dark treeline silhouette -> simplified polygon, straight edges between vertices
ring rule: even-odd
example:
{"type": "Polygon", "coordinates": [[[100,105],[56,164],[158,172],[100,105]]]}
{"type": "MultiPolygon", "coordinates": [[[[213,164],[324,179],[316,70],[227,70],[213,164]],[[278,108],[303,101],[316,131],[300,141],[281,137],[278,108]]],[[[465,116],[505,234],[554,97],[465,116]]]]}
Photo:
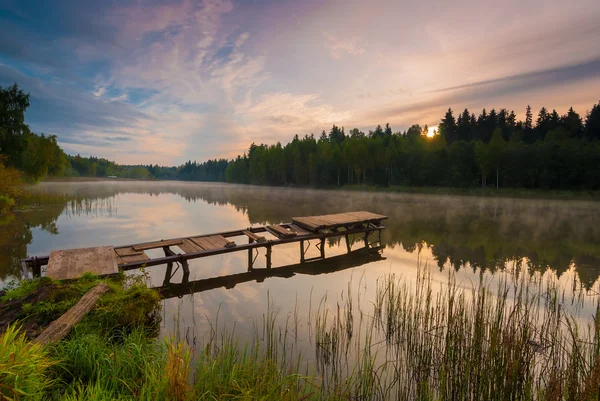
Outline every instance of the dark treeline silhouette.
{"type": "Polygon", "coordinates": [[[425,186],[471,187],[492,185],[496,187],[559,189],[599,189],[600,182],[600,103],[594,105],[584,120],[571,108],[564,116],[542,107],[535,120],[528,105],[525,121],[517,121],[515,113],[506,109],[483,111],[477,116],[466,109],[456,117],[450,108],[439,123],[439,131],[432,137],[427,136],[428,128],[414,125],[405,131],[393,133],[389,125],[365,133],[355,128],[346,133],[343,127],[333,126],[327,134],[324,130],[317,139],[313,134],[300,138],[296,135],[289,144],[261,145],[252,144],[248,152],[232,161],[226,171],[226,178],[228,182],[275,185],[322,186],[339,186],[349,184],[425,186]]]}
{"type": "Polygon", "coordinates": [[[113,176],[125,178],[140,179],[156,179],[169,180],[222,182],[225,181],[225,172],[230,162],[224,159],[218,160],[210,160],[204,163],[200,163],[189,161],[180,166],[174,167],[170,167],[154,165],[120,165],[106,159],[94,157],[83,157],[78,155],[76,156],[68,156],[69,166],[65,171],[65,176],[78,177],[108,177],[113,176]]]}
{"type": "MultiPolygon", "coordinates": [[[[177,167],[150,165],[120,165],[105,159],[94,157],[67,156],[58,145],[55,136],[38,135],[30,131],[24,120],[24,114],[29,105],[29,95],[22,92],[16,84],[6,88],[0,87],[0,160],[9,168],[15,168],[36,181],[47,175],[62,176],[124,177],[128,178],[226,182],[267,185],[327,187],[350,185],[398,186],[487,187],[596,190],[600,188],[600,103],[594,105],[584,118],[571,108],[562,116],[543,107],[535,117],[528,105],[524,121],[518,121],[513,110],[483,110],[477,115],[466,109],[456,116],[450,108],[440,121],[438,132],[432,137],[427,136],[428,128],[414,125],[402,132],[393,132],[388,123],[365,133],[356,128],[349,131],[335,125],[327,132],[323,131],[318,138],[311,134],[300,138],[297,134],[288,145],[252,144],[247,153],[231,161],[223,159],[203,162],[189,161],[177,167]]],[[[0,197],[9,194],[0,187],[0,197]]]]}
{"type": "MultiPolygon", "coordinates": [[[[47,175],[62,176],[68,164],[67,156],[59,146],[55,135],[37,134],[31,131],[24,118],[25,111],[30,106],[30,96],[21,90],[15,84],[9,87],[0,87],[0,163],[9,168],[15,168],[23,172],[31,179],[36,181],[47,175]]],[[[2,188],[0,188],[0,195],[2,195],[2,188]]]]}

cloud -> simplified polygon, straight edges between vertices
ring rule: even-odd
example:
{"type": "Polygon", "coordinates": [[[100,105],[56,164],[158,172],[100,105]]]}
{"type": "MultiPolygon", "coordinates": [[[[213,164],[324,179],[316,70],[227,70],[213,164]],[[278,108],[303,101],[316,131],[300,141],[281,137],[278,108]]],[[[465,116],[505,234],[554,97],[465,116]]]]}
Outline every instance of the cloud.
{"type": "Polygon", "coordinates": [[[324,33],[325,40],[325,44],[331,53],[331,57],[336,60],[340,59],[343,55],[353,55],[355,56],[362,55],[365,51],[364,47],[360,45],[358,39],[341,39],[328,32],[324,33]]]}
{"type": "Polygon", "coordinates": [[[401,3],[383,0],[335,2],[243,2],[236,0],[188,0],[97,2],[34,0],[21,0],[0,4],[0,83],[11,84],[16,81],[33,96],[26,118],[34,130],[58,135],[59,142],[69,151],[101,156],[124,162],[171,164],[217,157],[231,157],[247,149],[250,142],[288,142],[294,134],[318,133],[334,124],[365,129],[389,121],[396,129],[416,123],[435,123],[447,107],[520,107],[545,101],[548,108],[597,101],[592,86],[600,81],[600,51],[595,40],[600,34],[600,7],[595,0],[582,0],[565,9],[558,0],[475,4],[469,1],[401,3]]]}

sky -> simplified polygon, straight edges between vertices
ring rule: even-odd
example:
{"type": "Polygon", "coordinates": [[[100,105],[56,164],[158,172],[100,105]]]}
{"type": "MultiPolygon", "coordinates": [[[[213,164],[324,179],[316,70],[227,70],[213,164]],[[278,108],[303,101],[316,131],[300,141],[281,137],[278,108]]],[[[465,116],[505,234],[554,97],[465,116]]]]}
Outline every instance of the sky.
{"type": "Polygon", "coordinates": [[[168,0],[164,1],[118,0],[0,0],[0,87],[16,83],[32,96],[25,120],[36,133],[54,134],[67,153],[103,157],[124,164],[178,165],[186,161],[233,157],[246,151],[251,143],[288,143],[296,133],[301,136],[330,129],[333,124],[365,130],[389,123],[396,132],[415,124],[435,126],[449,106],[457,113],[466,107],[478,113],[483,108],[512,108],[521,119],[528,103],[536,111],[542,106],[564,113],[571,105],[583,116],[600,98],[600,3],[596,0],[531,0],[479,1],[281,0],[168,0]]]}

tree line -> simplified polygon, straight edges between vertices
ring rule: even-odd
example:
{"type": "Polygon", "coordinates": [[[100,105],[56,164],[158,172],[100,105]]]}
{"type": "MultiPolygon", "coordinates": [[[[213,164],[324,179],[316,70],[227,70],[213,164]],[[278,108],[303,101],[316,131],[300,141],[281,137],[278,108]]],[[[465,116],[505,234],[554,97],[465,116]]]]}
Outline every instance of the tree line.
{"type": "MultiPolygon", "coordinates": [[[[216,159],[201,163],[191,160],[179,166],[139,165],[120,165],[103,158],[66,155],[57,142],[56,136],[33,133],[25,123],[24,114],[29,105],[29,96],[15,85],[4,88],[0,87],[0,155],[3,171],[18,170],[34,182],[46,176],[124,177],[128,178],[224,182],[266,185],[329,187],[349,185],[395,186],[488,187],[596,190],[600,184],[600,103],[594,105],[584,118],[571,107],[565,115],[542,107],[535,117],[528,105],[524,120],[518,120],[514,111],[484,109],[477,115],[466,109],[456,115],[450,108],[441,119],[435,135],[429,136],[429,127],[416,124],[403,131],[394,132],[388,123],[366,133],[356,128],[346,132],[344,127],[333,125],[329,132],[324,131],[317,137],[312,133],[301,138],[297,135],[286,145],[251,144],[247,152],[232,160],[216,159]]],[[[0,197],[3,192],[0,176],[0,197]]]]}
{"type": "Polygon", "coordinates": [[[515,111],[483,109],[478,116],[466,109],[456,117],[451,108],[446,112],[433,136],[429,136],[428,126],[413,125],[405,131],[393,132],[388,123],[366,133],[355,128],[346,133],[344,128],[333,125],[329,132],[323,131],[318,138],[311,134],[300,138],[296,135],[288,145],[252,144],[247,153],[230,162],[225,175],[228,182],[268,185],[320,186],[325,187],[360,184],[380,186],[433,186],[466,188],[492,185],[496,187],[558,189],[599,189],[600,182],[600,102],[586,114],[585,120],[571,108],[564,116],[542,107],[534,122],[531,107],[527,107],[524,121],[517,120],[515,111]]]}

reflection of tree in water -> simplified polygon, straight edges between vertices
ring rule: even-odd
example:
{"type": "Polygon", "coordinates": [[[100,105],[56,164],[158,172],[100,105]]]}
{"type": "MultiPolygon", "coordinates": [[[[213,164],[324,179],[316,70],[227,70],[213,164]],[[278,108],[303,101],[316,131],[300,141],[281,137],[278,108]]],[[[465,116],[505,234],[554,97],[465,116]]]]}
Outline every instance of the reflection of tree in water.
{"type": "Polygon", "coordinates": [[[366,210],[389,216],[383,238],[385,245],[392,248],[399,245],[411,253],[423,245],[430,249],[438,266],[443,267],[447,262],[458,270],[468,265],[475,269],[495,271],[509,265],[520,266],[524,259],[529,270],[542,272],[550,267],[560,275],[574,264],[583,283],[589,286],[595,282],[600,272],[600,209],[595,202],[524,199],[509,199],[367,192],[325,191],[194,183],[162,182],[128,182],[84,186],[80,185],[67,185],[56,190],[72,191],[72,195],[87,195],[92,198],[114,196],[120,193],[138,193],[156,196],[164,193],[177,194],[190,202],[199,200],[218,205],[230,205],[247,215],[252,225],[289,221],[291,217],[357,210],[366,210]]]}
{"type": "Polygon", "coordinates": [[[55,235],[59,233],[56,221],[62,213],[69,216],[86,214],[101,215],[111,215],[115,210],[115,203],[111,197],[97,198],[78,196],[66,198],[58,204],[57,199],[53,199],[53,204],[25,211],[20,211],[2,217],[0,221],[0,279],[3,280],[10,276],[21,276],[22,272],[20,260],[27,257],[27,247],[33,240],[32,230],[37,228],[55,235]]]}

